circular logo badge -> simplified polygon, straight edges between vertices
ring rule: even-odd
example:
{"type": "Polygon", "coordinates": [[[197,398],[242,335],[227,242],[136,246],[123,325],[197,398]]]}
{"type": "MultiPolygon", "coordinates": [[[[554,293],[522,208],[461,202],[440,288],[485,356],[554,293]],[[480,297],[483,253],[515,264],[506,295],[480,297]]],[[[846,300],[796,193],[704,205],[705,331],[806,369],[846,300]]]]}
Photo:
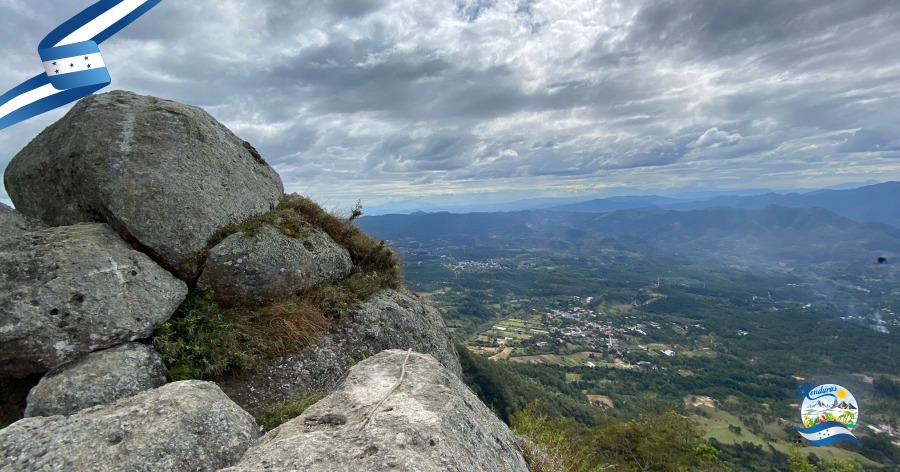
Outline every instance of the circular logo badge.
{"type": "Polygon", "coordinates": [[[834,384],[823,384],[812,389],[807,393],[801,407],[801,414],[804,427],[808,428],[824,422],[840,422],[849,430],[854,429],[858,423],[859,413],[859,406],[853,395],[844,387],[834,384]]]}

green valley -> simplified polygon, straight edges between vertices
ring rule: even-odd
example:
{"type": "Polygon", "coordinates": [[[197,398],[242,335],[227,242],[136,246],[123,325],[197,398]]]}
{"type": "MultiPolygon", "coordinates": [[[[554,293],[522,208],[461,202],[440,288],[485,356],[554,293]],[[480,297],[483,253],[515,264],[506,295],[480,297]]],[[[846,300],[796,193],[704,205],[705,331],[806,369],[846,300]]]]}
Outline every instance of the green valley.
{"type": "MultiPolygon", "coordinates": [[[[823,239],[821,216],[807,210],[795,210],[808,220],[806,231],[791,225],[789,238],[775,223],[724,234],[716,218],[693,226],[690,238],[716,240],[705,247],[672,241],[672,233],[645,228],[640,236],[625,230],[588,230],[598,222],[585,214],[544,212],[448,215],[456,226],[438,228],[425,222],[430,214],[363,218],[364,229],[387,239],[403,256],[407,284],[428,296],[441,309],[467,359],[470,386],[506,420],[536,401],[547,418],[574,418],[579,427],[591,428],[610,420],[629,421],[670,411],[691,416],[726,463],[741,470],[789,470],[788,462],[800,422],[798,387],[809,382],[839,384],[851,390],[862,405],[862,422],[856,431],[862,442],[802,448],[802,454],[815,460],[852,459],[863,466],[894,470],[900,463],[900,395],[900,295],[897,265],[873,266],[866,251],[848,241],[855,229],[827,223],[833,234],[823,239]],[[765,249],[780,246],[777,256],[765,249]]],[[[889,229],[869,252],[900,251],[889,229]]],[[[665,226],[689,232],[675,211],[665,217],[665,226]]],[[[617,213],[605,217],[622,221],[649,218],[644,214],[631,217],[617,213]]],[[[776,210],[791,219],[794,210],[776,210]]]]}

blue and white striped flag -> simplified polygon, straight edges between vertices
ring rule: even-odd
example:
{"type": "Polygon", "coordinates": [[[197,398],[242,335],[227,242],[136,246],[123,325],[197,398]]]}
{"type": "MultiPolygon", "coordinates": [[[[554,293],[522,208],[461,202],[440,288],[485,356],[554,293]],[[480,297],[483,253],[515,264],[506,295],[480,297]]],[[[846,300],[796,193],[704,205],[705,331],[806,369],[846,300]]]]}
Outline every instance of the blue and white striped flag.
{"type": "Polygon", "coordinates": [[[87,96],[111,83],[111,78],[98,48],[101,43],[148,11],[162,0],[101,0],[58,27],[41,42],[38,49],[45,72],[16,87],[0,97],[0,130],[87,96]]]}
{"type": "Polygon", "coordinates": [[[846,440],[860,441],[842,423],[834,421],[831,421],[818,424],[808,428],[797,428],[798,432],[813,446],[824,446],[846,440]]]}

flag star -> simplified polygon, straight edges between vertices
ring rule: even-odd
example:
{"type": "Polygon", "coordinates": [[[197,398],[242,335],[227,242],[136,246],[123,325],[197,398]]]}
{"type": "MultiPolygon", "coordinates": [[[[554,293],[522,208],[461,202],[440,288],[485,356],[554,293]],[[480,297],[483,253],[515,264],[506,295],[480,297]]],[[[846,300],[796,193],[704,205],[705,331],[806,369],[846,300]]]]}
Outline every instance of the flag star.
{"type": "Polygon", "coordinates": [[[74,63],[73,63],[69,65],[71,66],[69,67],[74,67],[74,63]]]}
{"type": "Polygon", "coordinates": [[[59,72],[58,68],[57,70],[56,68],[55,73],[58,74],[59,72]]]}
{"type": "Polygon", "coordinates": [[[52,65],[55,65],[53,66],[57,65],[57,63],[55,60],[53,63],[52,61],[52,65]]]}
{"type": "Polygon", "coordinates": [[[89,64],[88,63],[86,67],[88,68],[91,68],[91,65],[89,64]]]}
{"type": "Polygon", "coordinates": [[[87,60],[88,60],[88,56],[85,56],[84,59],[87,60]]]}

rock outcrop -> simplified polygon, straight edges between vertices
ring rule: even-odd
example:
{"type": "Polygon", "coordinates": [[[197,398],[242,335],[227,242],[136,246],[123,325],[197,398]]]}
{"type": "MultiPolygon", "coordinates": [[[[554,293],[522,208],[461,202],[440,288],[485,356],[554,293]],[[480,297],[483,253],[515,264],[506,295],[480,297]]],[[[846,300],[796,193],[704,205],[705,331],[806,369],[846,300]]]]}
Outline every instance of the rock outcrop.
{"type": "Polygon", "coordinates": [[[238,464],[225,470],[231,472],[303,470],[309,472],[366,471],[370,472],[395,471],[527,472],[528,468],[517,448],[512,433],[458,378],[430,356],[412,352],[408,359],[405,351],[390,349],[355,365],[338,389],[308,409],[299,417],[273,430],[248,449],[238,464]],[[404,378],[394,390],[402,374],[404,378]]]}
{"type": "Polygon", "coordinates": [[[69,225],[81,222],[106,222],[127,241],[140,244],[158,262],[184,279],[193,280],[199,272],[199,253],[216,232],[229,225],[241,222],[273,208],[284,191],[278,174],[263,161],[251,146],[237,137],[202,109],[119,90],[82,99],[63,118],[46,129],[15,156],[6,169],[4,180],[8,194],[19,212],[53,226],[69,225]]]}
{"type": "Polygon", "coordinates": [[[450,372],[461,378],[461,368],[453,341],[439,312],[416,295],[407,291],[383,290],[355,308],[344,313],[332,326],[321,342],[301,353],[276,360],[266,366],[255,371],[220,381],[222,388],[243,407],[256,415],[264,404],[332,390],[353,364],[386,349],[412,349],[436,358],[450,372]]]}
{"type": "Polygon", "coordinates": [[[13,209],[0,202],[0,246],[1,246],[18,238],[26,232],[36,230],[44,227],[44,225],[34,220],[24,217],[13,209]]]}
{"type": "Polygon", "coordinates": [[[456,349],[441,315],[426,301],[399,286],[399,264],[390,251],[301,196],[282,199],[282,181],[254,149],[198,108],[122,91],[85,98],[16,155],[5,172],[5,185],[20,214],[0,204],[0,377],[50,371],[29,393],[26,417],[0,431],[0,470],[148,470],[300,470],[526,471],[526,465],[508,428],[464,386],[456,349]],[[213,291],[225,310],[208,300],[201,311],[187,304],[180,312],[183,319],[164,327],[175,332],[170,363],[209,363],[209,349],[221,349],[225,355],[245,355],[244,348],[283,329],[320,340],[313,345],[286,342],[253,358],[263,366],[212,382],[188,381],[165,385],[161,357],[144,344],[159,323],[167,321],[185,299],[189,288],[213,291]],[[260,433],[250,413],[260,413],[268,403],[334,391],[302,416],[272,431],[247,452],[260,433]],[[274,330],[264,328],[268,309],[296,302],[331,324],[323,336],[303,322],[285,318],[274,330]],[[374,292],[371,297],[340,313],[339,309],[374,292]],[[236,328],[236,342],[220,334],[236,328]]]}
{"type": "Polygon", "coordinates": [[[79,360],[59,367],[47,373],[29,393],[25,413],[26,417],[38,416],[69,415],[86,408],[113,403],[118,400],[164,385],[166,380],[166,369],[159,354],[148,346],[136,343],[128,343],[105,350],[92,353],[79,360]]]}
{"type": "Polygon", "coordinates": [[[352,262],[348,250],[334,242],[324,231],[314,227],[304,228],[297,237],[285,234],[274,225],[266,224],[252,236],[241,232],[230,235],[210,251],[197,285],[201,290],[214,290],[218,303],[228,306],[241,305],[245,306],[262,305],[281,299],[287,299],[302,291],[320,283],[341,280],[351,272],[352,262]]]}
{"type": "Polygon", "coordinates": [[[69,416],[58,416],[25,418],[0,431],[0,471],[36,471],[43,470],[74,471],[214,471],[234,464],[246,449],[258,436],[258,429],[252,417],[238,407],[211,382],[187,381],[174,383],[121,400],[112,405],[94,407],[69,416]]]}
{"type": "Polygon", "coordinates": [[[25,233],[0,247],[0,376],[22,376],[36,372],[43,372],[73,360],[84,354],[152,335],[155,324],[168,320],[187,294],[186,283],[176,279],[146,256],[128,246],[107,225],[94,223],[42,229],[25,233]]]}

